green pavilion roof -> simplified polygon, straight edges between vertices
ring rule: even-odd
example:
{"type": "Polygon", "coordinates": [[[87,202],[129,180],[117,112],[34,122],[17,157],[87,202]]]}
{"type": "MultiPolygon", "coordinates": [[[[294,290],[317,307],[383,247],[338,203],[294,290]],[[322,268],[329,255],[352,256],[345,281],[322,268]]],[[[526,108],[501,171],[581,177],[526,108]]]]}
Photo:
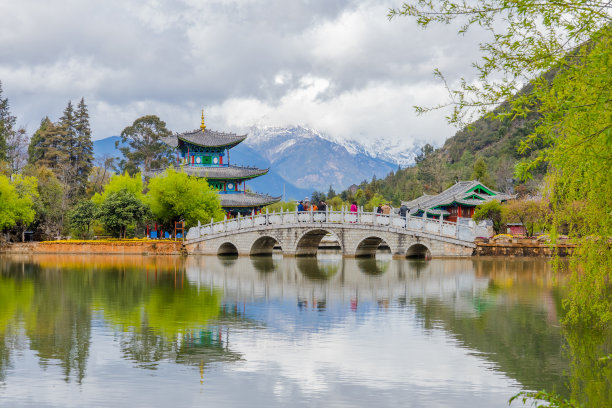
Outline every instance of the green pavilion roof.
{"type": "Polygon", "coordinates": [[[460,181],[451,187],[436,195],[424,195],[414,200],[401,203],[409,208],[409,214],[415,214],[421,211],[436,215],[442,214],[446,215],[450,214],[445,210],[441,209],[440,207],[450,206],[456,203],[465,206],[475,206],[493,200],[505,201],[509,199],[515,198],[515,196],[497,192],[487,187],[477,180],[470,181],[460,181]]]}
{"type": "Polygon", "coordinates": [[[268,195],[255,193],[245,192],[246,193],[224,194],[220,194],[221,204],[222,208],[237,208],[244,207],[248,208],[255,207],[259,207],[275,203],[281,200],[281,197],[273,197],[268,195]]]}
{"type": "MultiPolygon", "coordinates": [[[[230,165],[231,166],[223,166],[219,167],[209,166],[183,166],[183,169],[188,175],[200,177],[205,177],[209,180],[228,180],[251,179],[266,174],[269,169],[261,169],[253,167],[234,166],[230,165]]],[[[181,167],[176,167],[177,171],[181,171],[181,167]]]]}

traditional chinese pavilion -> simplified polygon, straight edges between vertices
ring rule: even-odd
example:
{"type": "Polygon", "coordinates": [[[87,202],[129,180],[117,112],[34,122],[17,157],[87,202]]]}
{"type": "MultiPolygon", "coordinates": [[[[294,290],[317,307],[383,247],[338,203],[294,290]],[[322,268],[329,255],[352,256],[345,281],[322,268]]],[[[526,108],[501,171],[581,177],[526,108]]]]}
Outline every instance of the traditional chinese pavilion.
{"type": "Polygon", "coordinates": [[[210,186],[220,194],[222,208],[229,213],[239,213],[244,215],[260,211],[262,207],[279,201],[282,197],[274,197],[267,195],[248,192],[246,184],[247,180],[264,175],[268,172],[268,169],[230,165],[230,149],[234,147],[246,139],[247,135],[240,135],[211,131],[204,125],[204,113],[202,113],[202,121],[200,129],[170,136],[163,139],[165,143],[176,149],[176,168],[182,168],[187,174],[198,177],[206,177],[210,186]]]}
{"type": "Polygon", "coordinates": [[[494,200],[502,202],[515,198],[515,196],[506,194],[492,190],[477,180],[471,181],[460,181],[446,190],[436,195],[424,195],[414,200],[401,203],[408,208],[409,215],[420,216],[426,215],[431,218],[439,218],[441,216],[448,221],[456,222],[458,218],[473,218],[475,206],[494,200]]]}

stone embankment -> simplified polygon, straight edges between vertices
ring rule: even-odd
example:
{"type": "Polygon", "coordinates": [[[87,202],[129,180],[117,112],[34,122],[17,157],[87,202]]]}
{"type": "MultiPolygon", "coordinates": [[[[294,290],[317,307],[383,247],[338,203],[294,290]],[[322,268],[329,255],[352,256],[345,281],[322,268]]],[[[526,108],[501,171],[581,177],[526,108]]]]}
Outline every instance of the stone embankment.
{"type": "Polygon", "coordinates": [[[128,240],[124,241],[51,241],[20,243],[11,243],[0,247],[0,252],[14,254],[106,254],[129,255],[176,255],[185,254],[185,249],[181,241],[151,241],[128,240]]]}
{"type": "Polygon", "coordinates": [[[565,242],[560,242],[556,246],[545,240],[533,238],[509,238],[507,239],[478,239],[475,241],[476,247],[474,251],[474,256],[496,256],[519,257],[525,256],[530,257],[550,257],[556,254],[563,256],[568,256],[574,248],[573,244],[565,242]]]}

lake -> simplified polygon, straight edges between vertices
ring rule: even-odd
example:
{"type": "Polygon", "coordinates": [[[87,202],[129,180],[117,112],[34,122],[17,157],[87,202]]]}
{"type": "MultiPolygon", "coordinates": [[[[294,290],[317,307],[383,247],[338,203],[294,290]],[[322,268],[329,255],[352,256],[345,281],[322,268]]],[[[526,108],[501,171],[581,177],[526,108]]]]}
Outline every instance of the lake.
{"type": "Polygon", "coordinates": [[[0,405],[14,407],[121,407],[211,406],[442,407],[506,407],[511,396],[522,390],[553,390],[567,397],[571,392],[571,360],[559,325],[563,279],[557,279],[547,260],[496,258],[396,260],[382,253],[375,259],[345,259],[332,252],[313,258],[255,258],[46,255],[0,256],[0,405]]]}

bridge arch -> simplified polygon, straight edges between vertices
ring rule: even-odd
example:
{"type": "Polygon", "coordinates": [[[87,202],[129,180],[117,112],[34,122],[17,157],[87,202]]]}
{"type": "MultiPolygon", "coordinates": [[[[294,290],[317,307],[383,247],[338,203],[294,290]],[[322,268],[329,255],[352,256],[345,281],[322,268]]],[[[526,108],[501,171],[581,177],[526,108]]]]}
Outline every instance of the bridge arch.
{"type": "Polygon", "coordinates": [[[227,241],[220,245],[217,251],[217,255],[221,255],[225,256],[230,255],[237,255],[239,254],[237,246],[234,243],[227,241]]]}
{"type": "Polygon", "coordinates": [[[431,253],[430,249],[426,246],[420,243],[416,243],[409,246],[406,252],[406,258],[418,258],[431,259],[431,253]]]}
{"type": "Polygon", "coordinates": [[[271,256],[273,252],[274,247],[281,245],[280,241],[276,238],[272,236],[268,235],[263,236],[259,237],[252,242],[250,246],[250,256],[271,256]]]}
{"type": "Polygon", "coordinates": [[[390,247],[388,242],[383,238],[375,235],[371,235],[362,239],[358,244],[355,251],[355,257],[375,257],[377,250],[381,244],[385,244],[390,247]]]}
{"type": "Polygon", "coordinates": [[[296,241],[295,252],[295,256],[316,256],[318,249],[320,243],[324,236],[330,234],[339,244],[342,250],[343,245],[341,241],[334,232],[324,229],[316,228],[318,229],[311,229],[302,234],[296,241]]]}

